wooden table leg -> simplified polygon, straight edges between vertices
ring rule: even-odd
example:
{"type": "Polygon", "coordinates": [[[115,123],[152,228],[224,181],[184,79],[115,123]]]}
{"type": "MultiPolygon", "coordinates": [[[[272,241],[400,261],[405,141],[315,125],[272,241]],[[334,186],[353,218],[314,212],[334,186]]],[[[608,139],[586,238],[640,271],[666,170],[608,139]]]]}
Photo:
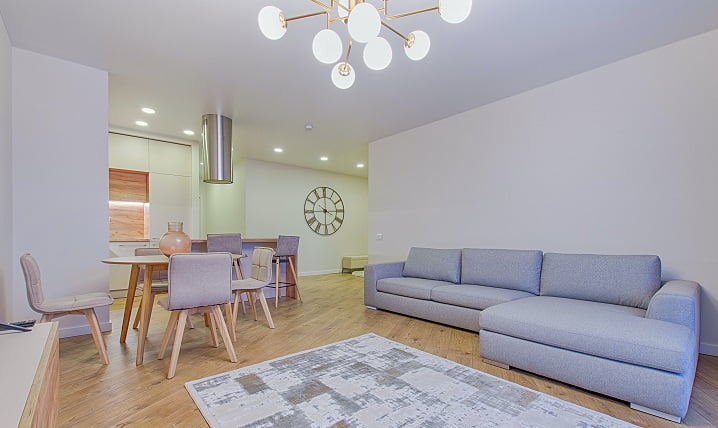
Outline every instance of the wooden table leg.
{"type": "Polygon", "coordinates": [[[125,343],[130,320],[132,313],[132,308],[139,276],[139,265],[133,264],[131,268],[130,278],[129,280],[125,305],[120,338],[120,343],[125,343]]]}
{"type": "MultiPolygon", "coordinates": [[[[137,367],[143,364],[144,349],[152,308],[152,304],[145,304],[142,308],[140,322],[139,334],[137,348],[136,363],[137,367]]],[[[151,297],[152,277],[153,266],[150,264],[145,265],[143,293],[142,298],[143,302],[149,302],[151,297]]]]}

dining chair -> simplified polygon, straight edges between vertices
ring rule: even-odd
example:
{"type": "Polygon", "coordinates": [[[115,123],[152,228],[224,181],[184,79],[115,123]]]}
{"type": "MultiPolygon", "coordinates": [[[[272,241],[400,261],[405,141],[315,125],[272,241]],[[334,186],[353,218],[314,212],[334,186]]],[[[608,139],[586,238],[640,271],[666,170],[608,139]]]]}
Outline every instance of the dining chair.
{"type": "Polygon", "coordinates": [[[159,305],[172,312],[160,347],[158,359],[163,359],[173,330],[175,330],[174,341],[167,378],[171,379],[175,376],[176,368],[186,321],[189,315],[197,313],[208,313],[211,322],[210,331],[213,347],[219,347],[216,329],[218,328],[231,362],[236,363],[237,357],[219,305],[229,304],[231,297],[231,274],[227,267],[231,265],[231,253],[186,253],[171,255],[169,260],[168,277],[168,295],[159,299],[159,305]]]}
{"type": "MultiPolygon", "coordinates": [[[[156,295],[167,293],[167,279],[168,275],[166,270],[153,270],[152,275],[152,283],[151,290],[150,305],[153,305],[156,295]]],[[[145,247],[143,248],[137,248],[133,251],[135,256],[140,256],[163,255],[159,247],[145,247]]],[[[144,267],[140,267],[138,277],[141,282],[138,282],[136,290],[141,297],[144,286],[144,267]]],[[[144,303],[141,299],[136,312],[133,325],[133,329],[137,329],[139,324],[141,311],[144,303]]]]}
{"type": "Polygon", "coordinates": [[[272,260],[276,267],[275,274],[275,308],[278,307],[279,293],[279,288],[284,288],[290,286],[294,286],[299,300],[302,301],[297,278],[297,274],[294,265],[293,259],[297,256],[300,236],[295,236],[279,235],[277,241],[277,248],[274,256],[272,260]],[[281,264],[285,264],[285,280],[280,282],[280,268],[281,264]],[[287,278],[290,268],[295,282],[288,282],[287,278]],[[280,287],[280,283],[285,284],[280,287]]]}
{"type": "Polygon", "coordinates": [[[238,314],[239,300],[243,299],[242,294],[247,294],[253,313],[255,322],[257,320],[256,301],[258,297],[270,328],[275,328],[262,288],[266,287],[270,282],[272,278],[272,259],[275,253],[272,248],[262,247],[255,247],[252,253],[251,262],[251,274],[249,278],[232,281],[232,290],[234,294],[233,316],[236,324],[236,319],[238,314]]]}
{"type": "Polygon", "coordinates": [[[77,314],[84,315],[87,319],[92,336],[103,364],[109,364],[109,359],[96,314],[96,308],[111,305],[113,300],[109,293],[97,292],[54,298],[45,298],[41,281],[40,270],[36,260],[31,254],[27,253],[21,256],[20,260],[26,284],[28,302],[32,309],[42,315],[39,322],[49,322],[55,319],[66,315],[77,314]]]}
{"type": "MultiPolygon", "coordinates": [[[[239,255],[243,254],[241,233],[228,233],[224,234],[207,234],[207,252],[228,252],[232,254],[239,255]]],[[[241,264],[238,259],[234,259],[235,279],[244,279],[244,273],[241,264]]]]}

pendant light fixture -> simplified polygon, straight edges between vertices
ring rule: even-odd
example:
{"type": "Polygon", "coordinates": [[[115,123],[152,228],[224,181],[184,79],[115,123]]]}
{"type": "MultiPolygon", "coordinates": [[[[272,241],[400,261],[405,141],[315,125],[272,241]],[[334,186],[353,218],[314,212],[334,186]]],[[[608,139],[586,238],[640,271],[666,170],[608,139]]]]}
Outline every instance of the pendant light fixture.
{"type": "Polygon", "coordinates": [[[324,15],[327,27],[318,32],[312,41],[312,51],[316,59],[325,64],[334,64],[331,73],[331,80],[339,89],[346,89],[352,86],[355,80],[355,69],[348,63],[353,41],[365,44],[363,58],[367,67],[372,70],[382,70],[389,66],[393,55],[391,46],[385,38],[379,36],[382,26],[403,40],[405,54],[411,59],[417,61],[425,58],[430,49],[430,39],[427,32],[416,30],[405,35],[385,22],[409,16],[432,11],[437,11],[443,20],[450,23],[461,23],[470,15],[473,0],[437,0],[437,6],[390,15],[387,9],[388,0],[375,0],[381,7],[376,6],[367,0],[308,0],[320,7],[322,11],[287,18],[281,10],[274,6],[266,6],[259,11],[258,22],[262,34],[272,40],[278,40],[286,33],[289,22],[305,18],[324,15]],[[337,22],[346,24],[349,38],[346,56],[342,59],[343,45],[340,35],[330,27],[337,22]]]}

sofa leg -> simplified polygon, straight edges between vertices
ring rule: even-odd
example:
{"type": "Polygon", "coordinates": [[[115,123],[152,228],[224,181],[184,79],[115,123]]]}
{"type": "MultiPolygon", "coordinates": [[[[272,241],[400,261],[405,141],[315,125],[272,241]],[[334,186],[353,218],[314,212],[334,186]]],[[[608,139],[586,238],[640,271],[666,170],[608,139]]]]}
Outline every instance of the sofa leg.
{"type": "Polygon", "coordinates": [[[504,363],[484,358],[482,358],[482,361],[487,364],[491,365],[508,370],[510,369],[510,366],[504,363]]]}
{"type": "Polygon", "coordinates": [[[630,403],[630,407],[635,410],[650,414],[658,417],[663,418],[676,423],[681,423],[681,417],[676,416],[663,412],[650,408],[633,403],[630,403]]]}
{"type": "Polygon", "coordinates": [[[377,308],[372,306],[365,305],[366,308],[369,309],[373,310],[377,310],[377,308]]]}

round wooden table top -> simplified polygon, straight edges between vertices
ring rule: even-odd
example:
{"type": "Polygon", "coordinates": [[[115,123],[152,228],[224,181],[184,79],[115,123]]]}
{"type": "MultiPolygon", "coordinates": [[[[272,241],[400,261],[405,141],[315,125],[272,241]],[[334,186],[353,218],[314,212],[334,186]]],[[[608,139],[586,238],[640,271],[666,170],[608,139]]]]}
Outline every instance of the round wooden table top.
{"type": "Polygon", "coordinates": [[[112,264],[121,264],[125,265],[130,264],[158,265],[165,265],[169,263],[169,258],[163,255],[148,255],[146,256],[136,256],[114,257],[107,258],[102,260],[103,263],[112,264]]]}

